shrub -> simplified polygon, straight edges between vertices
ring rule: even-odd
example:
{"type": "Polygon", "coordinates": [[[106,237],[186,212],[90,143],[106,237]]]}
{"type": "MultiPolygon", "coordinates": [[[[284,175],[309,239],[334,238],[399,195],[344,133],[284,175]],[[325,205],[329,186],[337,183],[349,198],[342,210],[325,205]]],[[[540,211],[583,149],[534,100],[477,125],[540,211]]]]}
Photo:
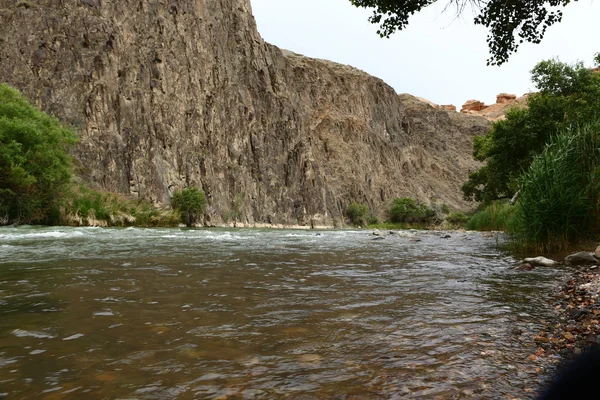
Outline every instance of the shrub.
{"type": "Polygon", "coordinates": [[[355,226],[366,226],[368,221],[367,222],[368,214],[368,206],[364,204],[356,202],[352,202],[346,209],[346,214],[351,223],[355,226]]]}
{"type": "Polygon", "coordinates": [[[206,205],[206,201],[204,193],[199,189],[195,187],[189,187],[174,193],[172,201],[172,206],[181,213],[182,222],[186,224],[190,228],[193,224],[197,222],[199,218],[204,212],[206,205]]]}
{"type": "Polygon", "coordinates": [[[598,205],[600,189],[600,120],[578,126],[564,129],[551,141],[542,154],[536,157],[528,171],[523,174],[520,181],[522,187],[519,202],[519,233],[524,243],[529,247],[545,251],[563,250],[597,229],[599,216],[598,205]]]}
{"type": "Polygon", "coordinates": [[[72,162],[69,152],[76,141],[76,135],[72,130],[61,125],[57,119],[46,114],[30,104],[18,91],[4,84],[0,84],[0,218],[7,223],[28,223],[45,222],[68,186],[72,172],[72,162]]]}
{"type": "Polygon", "coordinates": [[[435,211],[425,205],[423,205],[411,198],[395,198],[389,211],[388,212],[390,221],[394,223],[422,223],[431,221],[435,215],[435,211]]]}

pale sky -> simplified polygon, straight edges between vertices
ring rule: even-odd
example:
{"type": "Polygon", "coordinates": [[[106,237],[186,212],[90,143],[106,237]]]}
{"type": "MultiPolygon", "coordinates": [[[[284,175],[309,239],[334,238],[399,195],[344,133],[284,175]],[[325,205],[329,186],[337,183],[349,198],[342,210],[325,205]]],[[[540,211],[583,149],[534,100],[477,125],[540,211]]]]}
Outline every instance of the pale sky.
{"type": "Polygon", "coordinates": [[[476,99],[494,104],[496,94],[503,92],[521,95],[535,89],[530,81],[529,71],[541,60],[557,57],[566,62],[582,61],[591,68],[593,55],[600,51],[600,1],[580,0],[567,6],[564,11],[563,21],[550,28],[541,45],[523,44],[504,66],[498,67],[487,67],[488,50],[486,40],[487,29],[473,25],[473,13],[469,10],[457,18],[453,9],[443,12],[444,0],[411,18],[408,29],[394,34],[391,39],[382,39],[376,34],[377,26],[366,21],[371,11],[356,8],[347,0],[251,0],[259,31],[266,41],[285,49],[311,57],[326,59],[356,67],[382,79],[400,93],[406,93],[425,98],[438,104],[453,104],[459,107],[468,99],[476,99]]]}

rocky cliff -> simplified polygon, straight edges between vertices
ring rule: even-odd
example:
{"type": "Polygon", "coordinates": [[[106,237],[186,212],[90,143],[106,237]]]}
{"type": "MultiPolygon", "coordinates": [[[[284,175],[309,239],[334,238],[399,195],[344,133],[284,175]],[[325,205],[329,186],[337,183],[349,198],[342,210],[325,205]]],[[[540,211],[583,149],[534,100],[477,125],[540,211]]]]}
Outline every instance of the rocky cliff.
{"type": "Polygon", "coordinates": [[[249,0],[0,0],[0,80],[19,88],[37,105],[78,129],[81,139],[76,151],[79,175],[89,184],[107,190],[148,198],[156,202],[168,202],[173,191],[192,184],[201,187],[208,196],[207,224],[220,224],[232,217],[244,223],[330,225],[341,220],[346,205],[353,200],[364,202],[381,214],[394,196],[410,196],[428,202],[436,200],[460,209],[465,207],[459,188],[476,164],[472,159],[472,135],[485,133],[489,123],[484,118],[451,112],[430,105],[410,95],[399,95],[382,81],[353,68],[284,51],[264,42],[257,32],[249,0]]]}

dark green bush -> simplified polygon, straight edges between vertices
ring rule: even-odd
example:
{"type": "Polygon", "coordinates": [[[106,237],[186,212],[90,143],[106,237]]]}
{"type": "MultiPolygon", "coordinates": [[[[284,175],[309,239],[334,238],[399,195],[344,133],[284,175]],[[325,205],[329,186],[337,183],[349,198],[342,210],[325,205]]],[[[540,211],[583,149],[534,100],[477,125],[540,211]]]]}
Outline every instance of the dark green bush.
{"type": "Polygon", "coordinates": [[[172,206],[181,213],[182,222],[186,224],[190,228],[193,224],[197,222],[204,211],[206,206],[206,201],[204,193],[199,189],[195,187],[189,187],[174,193],[172,201],[172,206]]]}
{"type": "Polygon", "coordinates": [[[392,203],[392,205],[388,212],[390,221],[394,223],[423,223],[430,222],[435,216],[435,211],[411,198],[395,198],[392,203]]]}
{"type": "Polygon", "coordinates": [[[346,215],[351,223],[355,226],[366,226],[368,222],[368,218],[369,214],[368,206],[364,204],[356,202],[352,202],[346,209],[346,215]]]}

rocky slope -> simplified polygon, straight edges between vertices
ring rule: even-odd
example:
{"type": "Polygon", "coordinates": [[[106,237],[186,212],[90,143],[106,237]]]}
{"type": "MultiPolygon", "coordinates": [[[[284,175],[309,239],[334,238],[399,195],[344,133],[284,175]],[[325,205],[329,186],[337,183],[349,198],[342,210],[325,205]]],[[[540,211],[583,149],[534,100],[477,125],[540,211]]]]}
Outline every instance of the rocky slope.
{"type": "Polygon", "coordinates": [[[263,42],[257,31],[249,0],[46,0],[28,1],[0,0],[0,80],[15,86],[46,111],[77,128],[81,139],[76,151],[80,177],[91,185],[112,191],[144,197],[158,203],[168,202],[173,191],[189,185],[199,185],[209,197],[206,224],[219,224],[232,218],[245,223],[331,225],[342,220],[345,207],[353,200],[367,203],[381,215],[394,196],[411,196],[427,202],[440,201],[457,208],[465,208],[459,189],[470,171],[478,165],[471,159],[473,135],[485,133],[489,122],[478,116],[464,115],[431,106],[410,95],[398,95],[382,81],[353,68],[293,54],[263,42]]]}

